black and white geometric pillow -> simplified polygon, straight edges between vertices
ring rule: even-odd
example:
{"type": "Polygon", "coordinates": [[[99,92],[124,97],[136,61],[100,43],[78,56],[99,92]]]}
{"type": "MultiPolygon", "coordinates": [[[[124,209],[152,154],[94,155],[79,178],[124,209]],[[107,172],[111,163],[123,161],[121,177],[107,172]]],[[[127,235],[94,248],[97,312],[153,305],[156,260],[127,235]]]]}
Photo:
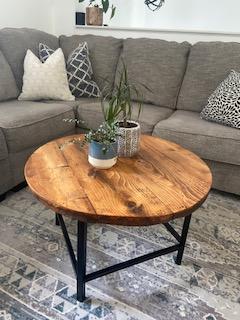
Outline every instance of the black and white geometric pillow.
{"type": "MultiPolygon", "coordinates": [[[[84,42],[77,47],[69,56],[67,62],[67,66],[66,64],[69,86],[72,93],[75,97],[99,97],[101,93],[96,83],[92,79],[93,72],[89,56],[88,46],[86,42],[84,42]]],[[[41,61],[45,62],[47,59],[54,51],[45,44],[39,43],[39,56],[41,61]]]]}
{"type": "Polygon", "coordinates": [[[69,56],[67,62],[67,71],[70,89],[72,93],[75,97],[83,97],[81,96],[90,97],[100,97],[100,91],[96,83],[92,79],[93,72],[91,64],[89,57],[89,53],[88,46],[87,42],[84,42],[77,47],[69,56]]]}
{"type": "Polygon", "coordinates": [[[53,50],[46,45],[42,43],[40,43],[39,46],[39,57],[41,62],[43,63],[47,60],[50,55],[54,53],[54,50],[53,50]]]}
{"type": "Polygon", "coordinates": [[[219,123],[224,125],[229,126],[240,129],[240,73],[236,72],[237,71],[232,70],[229,75],[217,88],[211,95],[208,100],[208,104],[204,108],[201,113],[201,118],[207,120],[219,123]]]}

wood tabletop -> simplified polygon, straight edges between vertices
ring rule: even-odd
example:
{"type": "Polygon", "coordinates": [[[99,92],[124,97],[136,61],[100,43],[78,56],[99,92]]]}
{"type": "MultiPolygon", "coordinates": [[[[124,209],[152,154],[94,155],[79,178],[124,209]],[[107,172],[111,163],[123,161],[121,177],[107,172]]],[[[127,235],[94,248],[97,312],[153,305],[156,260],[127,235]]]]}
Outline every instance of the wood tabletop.
{"type": "Polygon", "coordinates": [[[198,208],[205,200],[210,190],[212,182],[212,176],[208,167],[201,159],[191,152],[171,142],[150,136],[141,135],[141,148],[139,154],[132,158],[119,158],[115,166],[107,170],[101,170],[91,167],[87,159],[87,146],[81,149],[78,145],[68,144],[62,149],[59,148],[63,143],[81,135],[75,135],[50,142],[36,150],[28,160],[25,167],[25,178],[31,190],[39,200],[54,211],[61,214],[68,214],[82,221],[112,224],[129,225],[147,225],[163,223],[178,217],[186,216],[198,208]]]}

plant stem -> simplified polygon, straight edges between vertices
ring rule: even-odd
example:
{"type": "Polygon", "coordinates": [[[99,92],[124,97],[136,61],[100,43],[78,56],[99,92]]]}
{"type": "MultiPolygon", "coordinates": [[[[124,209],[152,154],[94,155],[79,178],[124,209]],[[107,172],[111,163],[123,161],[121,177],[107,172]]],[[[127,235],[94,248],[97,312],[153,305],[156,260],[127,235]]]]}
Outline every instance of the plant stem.
{"type": "Polygon", "coordinates": [[[123,125],[126,129],[127,127],[127,119],[126,108],[124,108],[123,111],[123,125]]]}

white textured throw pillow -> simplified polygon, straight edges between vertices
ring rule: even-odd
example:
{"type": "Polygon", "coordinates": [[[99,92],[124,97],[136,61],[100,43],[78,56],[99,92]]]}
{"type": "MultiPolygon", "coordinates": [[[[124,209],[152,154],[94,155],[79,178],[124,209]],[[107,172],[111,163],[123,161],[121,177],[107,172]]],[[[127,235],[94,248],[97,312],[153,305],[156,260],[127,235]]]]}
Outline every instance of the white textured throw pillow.
{"type": "Polygon", "coordinates": [[[28,50],[24,61],[24,68],[23,85],[22,92],[18,99],[21,100],[37,100],[46,99],[63,100],[70,101],[75,100],[75,97],[71,94],[68,83],[65,61],[62,49],[59,48],[49,57],[45,63],[43,63],[33,54],[31,50],[28,50]]]}

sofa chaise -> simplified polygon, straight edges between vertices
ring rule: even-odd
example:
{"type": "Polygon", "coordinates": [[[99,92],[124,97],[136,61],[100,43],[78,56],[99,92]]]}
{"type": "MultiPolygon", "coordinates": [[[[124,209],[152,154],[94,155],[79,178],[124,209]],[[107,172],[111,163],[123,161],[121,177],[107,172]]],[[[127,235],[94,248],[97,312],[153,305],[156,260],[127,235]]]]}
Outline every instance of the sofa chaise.
{"type": "MultiPolygon", "coordinates": [[[[23,63],[27,48],[38,54],[38,44],[42,42],[54,49],[61,47],[66,57],[77,47],[80,42],[87,41],[90,51],[90,55],[95,79],[101,90],[104,86],[106,78],[111,87],[117,78],[122,58],[127,66],[131,80],[148,86],[150,91],[142,89],[144,100],[140,121],[143,134],[150,134],[173,141],[193,151],[207,162],[213,173],[213,187],[223,191],[240,194],[240,130],[205,121],[200,118],[200,112],[207,102],[208,97],[232,69],[240,72],[240,43],[210,42],[201,42],[191,45],[186,42],[181,43],[150,39],[118,39],[111,37],[103,37],[91,35],[55,36],[36,30],[24,28],[20,29],[5,28],[0,31],[0,51],[6,59],[13,73],[19,93],[22,87],[23,69],[23,63]]],[[[27,159],[33,151],[41,145],[55,138],[81,131],[72,123],[64,122],[63,118],[74,118],[81,119],[89,126],[97,126],[102,120],[100,101],[95,98],[81,98],[71,102],[65,101],[17,101],[17,95],[15,99],[0,102],[0,196],[24,181],[23,168],[27,159]]],[[[137,113],[137,107],[134,102],[134,117],[137,113]]],[[[5,83],[5,87],[10,87],[12,83],[5,83]]]]}

